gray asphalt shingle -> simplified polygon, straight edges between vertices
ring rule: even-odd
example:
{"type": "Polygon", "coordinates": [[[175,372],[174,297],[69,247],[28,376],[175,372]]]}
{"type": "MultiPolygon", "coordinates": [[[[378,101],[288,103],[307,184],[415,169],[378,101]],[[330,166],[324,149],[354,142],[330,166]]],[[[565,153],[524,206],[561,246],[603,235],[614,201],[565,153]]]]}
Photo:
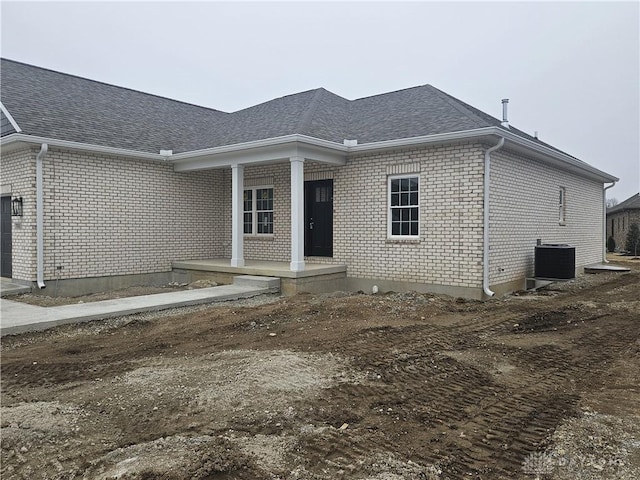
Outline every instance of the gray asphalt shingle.
{"type": "MultiPolygon", "coordinates": [[[[492,126],[500,127],[500,121],[429,85],[420,86],[350,101],[321,88],[282,97],[232,113],[227,113],[45,69],[9,60],[2,59],[0,75],[2,101],[25,134],[154,153],[164,150],[172,150],[176,153],[294,134],[300,134],[341,143],[345,139],[357,139],[360,144],[381,141],[460,131],[492,126]]],[[[512,127],[513,133],[541,144],[547,145],[512,127]]]]}

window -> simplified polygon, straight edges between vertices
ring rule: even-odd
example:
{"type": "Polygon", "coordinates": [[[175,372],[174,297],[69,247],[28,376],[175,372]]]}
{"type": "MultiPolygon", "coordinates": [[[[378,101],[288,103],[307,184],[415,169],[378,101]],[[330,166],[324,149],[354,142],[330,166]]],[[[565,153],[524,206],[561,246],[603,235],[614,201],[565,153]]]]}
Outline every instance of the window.
{"type": "Polygon", "coordinates": [[[565,187],[560,187],[559,194],[559,224],[561,225],[565,225],[566,219],[566,191],[565,187]]]}
{"type": "Polygon", "coordinates": [[[388,233],[389,237],[397,237],[418,238],[419,234],[419,177],[416,175],[399,176],[389,177],[388,190],[389,217],[388,228],[388,233]]]}
{"type": "Polygon", "coordinates": [[[244,190],[244,203],[243,211],[244,233],[248,235],[260,235],[273,234],[273,187],[257,187],[244,190]]]}

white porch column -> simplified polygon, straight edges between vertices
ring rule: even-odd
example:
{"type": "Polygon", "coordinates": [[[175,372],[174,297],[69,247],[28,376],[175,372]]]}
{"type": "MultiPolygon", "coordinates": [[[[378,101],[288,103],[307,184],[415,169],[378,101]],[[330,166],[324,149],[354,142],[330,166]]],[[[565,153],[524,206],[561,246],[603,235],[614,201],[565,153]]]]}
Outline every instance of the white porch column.
{"type": "Polygon", "coordinates": [[[232,251],[231,266],[240,267],[244,267],[243,246],[244,225],[243,218],[243,196],[244,186],[243,177],[244,165],[232,165],[232,251]]]}
{"type": "Polygon", "coordinates": [[[290,271],[302,271],[305,269],[304,254],[304,157],[290,157],[291,169],[291,256],[290,271]]]}

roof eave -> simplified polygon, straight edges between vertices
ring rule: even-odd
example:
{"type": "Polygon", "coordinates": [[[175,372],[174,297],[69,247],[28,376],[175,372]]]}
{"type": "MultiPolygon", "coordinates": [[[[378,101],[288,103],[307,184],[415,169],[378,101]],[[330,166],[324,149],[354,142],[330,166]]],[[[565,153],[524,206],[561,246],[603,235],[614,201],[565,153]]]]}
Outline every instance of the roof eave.
{"type": "Polygon", "coordinates": [[[357,153],[385,151],[401,148],[415,147],[460,141],[473,140],[484,141],[496,139],[502,137],[506,139],[505,147],[528,154],[540,161],[581,175],[604,183],[615,182],[620,179],[578,160],[566,154],[524,138],[500,127],[491,126],[475,129],[424,136],[367,143],[348,147],[349,153],[357,153]]]}
{"type": "Polygon", "coordinates": [[[14,133],[0,138],[0,146],[4,148],[9,147],[15,147],[46,144],[52,147],[96,153],[155,161],[166,161],[168,157],[164,155],[127,149],[64,140],[46,137],[37,136],[20,133],[14,133]]]}

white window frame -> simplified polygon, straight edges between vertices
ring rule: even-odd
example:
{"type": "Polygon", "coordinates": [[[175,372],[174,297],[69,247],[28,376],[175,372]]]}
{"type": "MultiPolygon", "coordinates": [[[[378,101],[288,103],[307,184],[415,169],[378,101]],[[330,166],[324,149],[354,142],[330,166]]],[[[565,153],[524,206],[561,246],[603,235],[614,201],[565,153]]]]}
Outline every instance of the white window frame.
{"type": "Polygon", "coordinates": [[[274,204],[273,207],[275,207],[275,192],[273,185],[262,185],[260,186],[243,187],[243,232],[244,230],[244,217],[245,213],[251,213],[252,215],[251,233],[244,233],[244,237],[273,237],[275,230],[275,217],[274,212],[275,208],[271,210],[257,210],[257,190],[271,189],[273,193],[273,200],[274,204]],[[273,233],[257,233],[258,229],[258,212],[271,212],[273,219],[273,233]],[[251,212],[244,210],[244,192],[252,190],[252,207],[251,212]]]}
{"type": "Polygon", "coordinates": [[[559,210],[559,225],[566,225],[566,187],[559,187],[559,202],[558,206],[559,210]]]}
{"type": "Polygon", "coordinates": [[[391,240],[419,240],[421,228],[420,221],[420,174],[418,173],[411,173],[413,174],[392,175],[388,176],[387,181],[387,238],[391,240]],[[393,180],[407,179],[408,178],[415,178],[417,181],[417,205],[397,206],[392,206],[391,197],[392,199],[392,190],[391,186],[393,180]],[[403,208],[418,208],[418,215],[417,222],[418,230],[417,235],[395,235],[392,233],[393,215],[392,213],[394,209],[400,209],[403,208]]]}

